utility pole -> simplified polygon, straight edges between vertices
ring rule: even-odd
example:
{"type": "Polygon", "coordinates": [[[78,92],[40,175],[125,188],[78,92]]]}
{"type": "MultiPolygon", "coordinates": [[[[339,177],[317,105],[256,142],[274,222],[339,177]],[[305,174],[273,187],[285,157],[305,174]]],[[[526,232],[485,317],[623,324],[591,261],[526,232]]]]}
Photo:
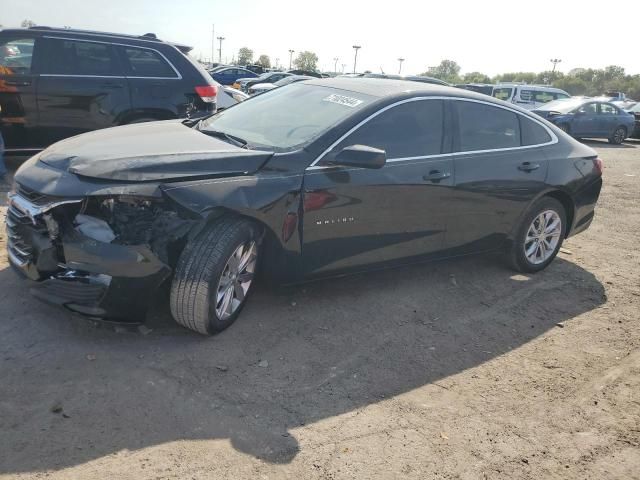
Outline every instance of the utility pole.
{"type": "Polygon", "coordinates": [[[221,55],[222,41],[226,38],[224,37],[220,36],[216,38],[219,40],[219,50],[218,48],[219,54],[219,63],[223,63],[221,61],[221,55]]]}
{"type": "Polygon", "coordinates": [[[289,66],[289,70],[291,70],[292,64],[292,56],[294,52],[294,50],[292,49],[287,50],[289,51],[290,57],[289,66]]]}
{"type": "Polygon", "coordinates": [[[337,73],[337,63],[339,59],[338,57],[334,57],[334,73],[337,73]]]}
{"type": "Polygon", "coordinates": [[[353,49],[355,50],[354,61],[354,65],[353,72],[355,75],[356,71],[357,60],[358,50],[362,47],[359,45],[353,45],[353,49]]]}
{"type": "Polygon", "coordinates": [[[398,74],[401,74],[402,66],[402,64],[405,59],[403,58],[398,58],[399,64],[399,70],[398,74]]]}
{"type": "Polygon", "coordinates": [[[212,22],[211,27],[211,63],[213,63],[213,59],[216,58],[216,24],[212,22]]]}
{"type": "Polygon", "coordinates": [[[556,67],[559,62],[560,64],[562,60],[560,59],[555,58],[550,60],[550,61],[553,65],[552,72],[552,81],[555,77],[555,73],[556,67]]]}

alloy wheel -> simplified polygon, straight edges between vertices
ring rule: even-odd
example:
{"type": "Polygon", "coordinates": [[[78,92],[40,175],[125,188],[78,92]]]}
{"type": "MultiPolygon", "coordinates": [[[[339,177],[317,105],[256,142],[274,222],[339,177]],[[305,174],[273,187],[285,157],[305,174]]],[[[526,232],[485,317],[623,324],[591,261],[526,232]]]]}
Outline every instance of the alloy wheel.
{"type": "Polygon", "coordinates": [[[525,256],[531,264],[538,265],[545,262],[554,254],[560,240],[560,236],[562,232],[562,221],[558,213],[553,210],[547,210],[542,212],[534,218],[527,231],[524,244],[524,250],[525,256]]]}
{"type": "Polygon", "coordinates": [[[257,246],[255,241],[250,241],[237,247],[228,260],[221,275],[216,292],[216,313],[219,319],[225,320],[235,313],[244,301],[247,293],[254,277],[257,257],[257,246]]]}
{"type": "Polygon", "coordinates": [[[620,144],[624,141],[626,134],[626,132],[624,128],[621,127],[615,130],[613,138],[616,144],[620,144]]]}

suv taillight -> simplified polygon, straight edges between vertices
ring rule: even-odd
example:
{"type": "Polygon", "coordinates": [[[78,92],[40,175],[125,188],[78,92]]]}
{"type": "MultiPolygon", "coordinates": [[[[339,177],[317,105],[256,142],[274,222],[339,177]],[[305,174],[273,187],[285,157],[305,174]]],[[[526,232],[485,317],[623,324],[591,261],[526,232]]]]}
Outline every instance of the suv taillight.
{"type": "Polygon", "coordinates": [[[195,90],[203,102],[208,103],[215,103],[216,101],[218,91],[217,86],[213,85],[209,85],[205,86],[195,86],[195,90]]]}
{"type": "Polygon", "coordinates": [[[602,160],[598,157],[597,156],[594,160],[593,158],[594,165],[596,172],[600,175],[602,175],[603,171],[603,164],[602,160]]]}

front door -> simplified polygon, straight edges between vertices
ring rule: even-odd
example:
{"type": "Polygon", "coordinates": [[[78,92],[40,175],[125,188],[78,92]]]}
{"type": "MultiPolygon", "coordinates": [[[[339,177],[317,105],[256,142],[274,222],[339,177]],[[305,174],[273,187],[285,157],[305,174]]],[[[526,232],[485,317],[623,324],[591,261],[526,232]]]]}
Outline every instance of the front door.
{"type": "Polygon", "coordinates": [[[468,252],[498,249],[526,207],[544,188],[548,162],[542,148],[535,146],[549,143],[553,139],[542,125],[511,110],[480,102],[457,100],[452,102],[454,119],[457,123],[456,134],[454,138],[455,162],[455,193],[449,207],[451,212],[447,226],[447,247],[468,252]]]}
{"type": "Polygon", "coordinates": [[[442,249],[445,230],[445,215],[442,207],[448,200],[453,182],[453,170],[450,156],[441,154],[450,151],[449,135],[445,134],[445,113],[443,100],[420,100],[405,103],[392,107],[374,117],[343,139],[323,157],[319,163],[307,170],[304,182],[303,257],[306,275],[320,274],[324,272],[357,268],[369,264],[380,264],[418,257],[442,249]],[[364,145],[386,150],[387,164],[379,169],[367,169],[326,165],[344,148],[353,145],[364,145]]]}
{"type": "Polygon", "coordinates": [[[131,105],[128,86],[119,62],[111,45],[107,43],[79,40],[51,38],[44,38],[46,57],[44,62],[37,92],[40,116],[40,122],[47,144],[75,135],[89,131],[113,126],[121,113],[130,109],[131,105]]]}
{"type": "Polygon", "coordinates": [[[597,103],[590,102],[580,107],[575,113],[570,126],[571,130],[570,132],[573,136],[578,137],[598,134],[598,120],[597,103]]]}
{"type": "Polygon", "coordinates": [[[13,151],[40,147],[41,142],[37,135],[38,120],[38,111],[36,97],[36,92],[38,77],[35,73],[35,53],[40,50],[39,40],[27,34],[0,35],[0,131],[4,139],[7,150],[13,151]]]}

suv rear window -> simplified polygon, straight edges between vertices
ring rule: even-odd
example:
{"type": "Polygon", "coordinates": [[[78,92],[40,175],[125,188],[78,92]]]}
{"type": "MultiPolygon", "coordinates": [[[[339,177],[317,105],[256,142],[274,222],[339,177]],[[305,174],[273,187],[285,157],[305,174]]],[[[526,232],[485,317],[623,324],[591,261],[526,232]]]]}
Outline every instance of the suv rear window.
{"type": "Polygon", "coordinates": [[[104,76],[118,76],[122,75],[110,45],[108,44],[83,41],[56,39],[49,38],[47,41],[48,51],[46,55],[42,73],[47,74],[104,76]]]}
{"type": "Polygon", "coordinates": [[[33,37],[23,39],[0,40],[0,75],[29,74],[31,70],[32,57],[33,53],[34,41],[33,37]]]}
{"type": "Polygon", "coordinates": [[[164,58],[158,52],[151,50],[142,48],[130,47],[123,47],[125,59],[125,66],[127,71],[127,75],[138,77],[171,78],[177,78],[177,74],[164,58]]]}

